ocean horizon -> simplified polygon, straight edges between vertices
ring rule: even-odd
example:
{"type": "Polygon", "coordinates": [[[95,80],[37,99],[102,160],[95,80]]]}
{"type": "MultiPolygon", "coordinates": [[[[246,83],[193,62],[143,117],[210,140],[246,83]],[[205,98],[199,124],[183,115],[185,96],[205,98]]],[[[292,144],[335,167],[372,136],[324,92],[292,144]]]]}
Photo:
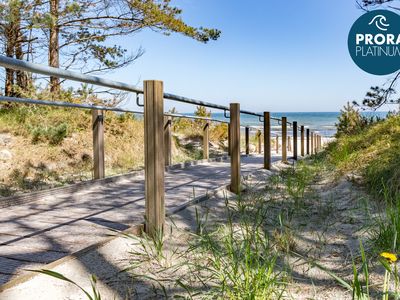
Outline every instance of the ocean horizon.
{"type": "MultiPolygon", "coordinates": [[[[297,121],[299,126],[303,125],[313,131],[316,132],[325,137],[330,137],[334,136],[336,132],[336,128],[335,124],[337,123],[340,112],[275,112],[271,113],[271,117],[280,118],[286,115],[288,122],[297,121]]],[[[258,128],[262,128],[262,122],[260,122],[259,118],[251,115],[241,114],[241,124],[244,126],[250,126],[258,128]]],[[[376,117],[385,118],[388,112],[360,112],[362,115],[370,117],[376,117]]],[[[281,131],[281,127],[276,120],[271,120],[271,128],[273,133],[278,133],[281,131]]],[[[224,113],[212,113],[212,118],[218,120],[227,120],[224,115],[224,113]]],[[[193,116],[195,113],[184,113],[184,115],[193,116]]],[[[291,135],[291,130],[288,126],[288,134],[291,135]]]]}

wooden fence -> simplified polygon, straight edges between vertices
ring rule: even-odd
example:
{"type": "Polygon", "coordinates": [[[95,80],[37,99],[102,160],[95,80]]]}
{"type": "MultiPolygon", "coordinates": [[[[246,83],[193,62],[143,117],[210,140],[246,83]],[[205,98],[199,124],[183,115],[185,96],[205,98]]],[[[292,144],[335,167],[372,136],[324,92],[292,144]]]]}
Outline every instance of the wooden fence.
{"type": "MultiPolygon", "coordinates": [[[[143,112],[106,107],[50,101],[35,100],[1,96],[0,101],[79,108],[92,110],[93,150],[93,167],[95,179],[105,178],[104,127],[104,111],[109,110],[124,112],[144,113],[145,191],[145,231],[150,235],[163,230],[165,218],[165,196],[164,185],[165,167],[172,164],[172,132],[171,125],[174,117],[188,117],[164,114],[164,103],[166,99],[219,109],[224,111],[225,116],[229,119],[228,126],[228,150],[231,168],[230,189],[233,193],[239,194],[241,190],[241,123],[240,118],[241,114],[250,114],[258,117],[263,126],[256,130],[257,152],[264,155],[263,168],[272,169],[271,140],[275,139],[275,151],[279,153],[279,134],[272,138],[271,133],[271,121],[278,121],[281,125],[281,144],[282,162],[287,163],[288,159],[288,151],[292,151],[294,160],[299,159],[298,147],[300,143],[300,156],[318,153],[322,146],[322,137],[303,125],[299,127],[297,121],[289,123],[284,115],[281,119],[272,118],[270,112],[266,111],[261,114],[240,110],[240,103],[231,103],[229,107],[203,102],[165,93],[162,81],[148,80],[143,82],[143,91],[133,86],[100,78],[34,64],[0,56],[0,65],[6,68],[31,72],[109,87],[139,94],[143,94],[143,112]],[[288,137],[288,124],[292,129],[292,135],[288,137]],[[229,110],[229,116],[226,115],[229,110]]],[[[204,120],[203,135],[203,159],[209,159],[210,123],[215,120],[208,118],[195,117],[204,120]]],[[[245,154],[250,155],[250,126],[245,126],[245,154]]]]}

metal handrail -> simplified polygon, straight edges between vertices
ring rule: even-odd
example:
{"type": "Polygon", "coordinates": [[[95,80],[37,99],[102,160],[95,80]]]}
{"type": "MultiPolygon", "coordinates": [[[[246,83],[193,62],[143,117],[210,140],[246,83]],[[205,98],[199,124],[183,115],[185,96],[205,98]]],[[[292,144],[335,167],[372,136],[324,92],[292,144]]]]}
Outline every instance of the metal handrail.
{"type": "Polygon", "coordinates": [[[189,116],[180,114],[168,113],[164,113],[165,116],[169,116],[179,118],[196,119],[209,121],[222,123],[227,124],[229,124],[229,122],[216,119],[204,117],[196,116],[189,116]]]}
{"type": "MultiPolygon", "coordinates": [[[[44,75],[58,77],[75,81],[87,83],[129,92],[133,92],[137,94],[143,94],[143,90],[133,85],[110,80],[95,76],[74,72],[67,70],[41,65],[4,56],[0,55],[0,66],[11,69],[37,73],[44,75]]],[[[202,106],[222,110],[225,112],[229,110],[229,106],[225,106],[197,100],[168,93],[164,93],[164,98],[166,99],[189,104],[202,106]]],[[[240,110],[240,113],[259,117],[259,121],[262,122],[263,115],[261,114],[245,110],[240,110]]],[[[111,109],[104,106],[104,110],[111,110],[125,112],[134,112],[134,111],[113,108],[111,109]]],[[[271,119],[280,122],[282,119],[271,117],[271,119]]],[[[77,104],[69,107],[81,107],[77,104]]],[[[292,126],[291,121],[286,123],[292,126]]],[[[2,100],[11,102],[9,97],[8,100],[2,100]]],[[[80,108],[89,108],[83,106],[80,108]]],[[[51,105],[50,103],[45,105],[51,105]]],[[[136,113],[142,113],[140,112],[135,112],[136,113]]]]}
{"type": "Polygon", "coordinates": [[[120,90],[131,92],[139,93],[143,93],[143,90],[133,85],[128,84],[120,82],[110,80],[95,76],[83,74],[66,70],[42,65],[20,60],[0,55],[0,65],[6,68],[17,70],[30,72],[37,73],[44,75],[53,76],[67,79],[75,81],[87,83],[120,90]]]}
{"type": "MultiPolygon", "coordinates": [[[[132,85],[110,80],[95,76],[84,74],[62,69],[42,65],[16,59],[0,55],[0,66],[11,69],[36,73],[49,76],[53,76],[70,80],[92,84],[115,89],[142,94],[144,90],[132,85]]],[[[212,108],[227,111],[230,107],[192,99],[168,93],[164,93],[164,98],[169,100],[212,108]]],[[[263,115],[244,110],[240,110],[241,113],[261,117],[263,115]]]]}
{"type": "MultiPolygon", "coordinates": [[[[131,110],[115,107],[111,107],[95,105],[83,104],[72,103],[60,101],[52,101],[23,98],[0,96],[0,102],[10,102],[30,104],[40,105],[61,107],[78,108],[85,109],[111,111],[129,113],[139,114],[143,114],[143,111],[137,111],[131,110]]],[[[199,119],[228,124],[229,122],[224,121],[215,119],[202,117],[198,116],[187,116],[178,114],[164,113],[165,116],[169,116],[174,117],[192,119],[199,119]]]]}
{"type": "Polygon", "coordinates": [[[0,96],[0,102],[9,102],[24,103],[40,105],[52,106],[67,107],[74,108],[91,109],[95,109],[109,111],[122,112],[139,114],[143,114],[143,112],[142,111],[138,111],[130,110],[114,107],[109,107],[96,105],[82,104],[73,103],[57,101],[38,100],[25,98],[10,97],[4,96],[0,96]]]}

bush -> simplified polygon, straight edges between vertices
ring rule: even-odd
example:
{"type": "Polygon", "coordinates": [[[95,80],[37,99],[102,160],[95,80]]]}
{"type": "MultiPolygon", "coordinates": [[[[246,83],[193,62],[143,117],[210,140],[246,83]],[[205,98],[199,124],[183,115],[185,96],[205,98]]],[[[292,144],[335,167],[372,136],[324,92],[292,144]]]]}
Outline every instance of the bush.
{"type": "Polygon", "coordinates": [[[383,121],[372,124],[351,135],[341,135],[327,147],[327,155],[330,162],[343,172],[358,172],[362,175],[365,182],[370,191],[379,196],[382,196],[386,188],[391,196],[400,193],[400,171],[398,167],[400,164],[400,116],[393,115],[383,121]]]}
{"type": "Polygon", "coordinates": [[[65,123],[61,123],[61,124],[54,126],[45,127],[41,126],[35,127],[31,130],[32,138],[32,143],[44,142],[47,141],[51,145],[59,145],[63,141],[66,136],[67,138],[68,125],[65,123]]]}
{"type": "Polygon", "coordinates": [[[348,102],[341,111],[341,113],[338,119],[339,122],[335,124],[337,129],[336,138],[344,134],[347,135],[355,134],[365,127],[368,123],[367,119],[363,117],[355,107],[348,102]]]}

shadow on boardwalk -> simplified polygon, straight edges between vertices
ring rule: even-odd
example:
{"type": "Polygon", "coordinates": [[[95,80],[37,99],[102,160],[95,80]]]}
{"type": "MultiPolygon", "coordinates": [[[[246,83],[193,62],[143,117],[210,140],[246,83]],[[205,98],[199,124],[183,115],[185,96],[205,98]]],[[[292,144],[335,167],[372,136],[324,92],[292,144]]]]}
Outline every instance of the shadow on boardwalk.
{"type": "MultiPolygon", "coordinates": [[[[123,230],[135,224],[141,224],[144,220],[144,180],[143,175],[138,175],[131,178],[125,178],[117,183],[109,183],[102,186],[94,186],[64,194],[60,193],[44,197],[32,202],[0,209],[0,284],[7,282],[17,274],[25,273],[22,269],[37,268],[103,240],[110,236],[111,230],[123,230]]],[[[171,210],[196,197],[229,183],[230,171],[229,161],[207,163],[183,169],[171,170],[166,173],[165,189],[166,193],[166,210],[171,210]]],[[[262,167],[263,156],[242,157],[242,175],[262,167]]],[[[96,272],[88,267],[89,272],[96,272]]],[[[111,264],[108,268],[114,268],[111,264]]],[[[108,263],[103,259],[105,265],[108,263]]],[[[277,155],[274,160],[278,160],[277,155]]]]}

